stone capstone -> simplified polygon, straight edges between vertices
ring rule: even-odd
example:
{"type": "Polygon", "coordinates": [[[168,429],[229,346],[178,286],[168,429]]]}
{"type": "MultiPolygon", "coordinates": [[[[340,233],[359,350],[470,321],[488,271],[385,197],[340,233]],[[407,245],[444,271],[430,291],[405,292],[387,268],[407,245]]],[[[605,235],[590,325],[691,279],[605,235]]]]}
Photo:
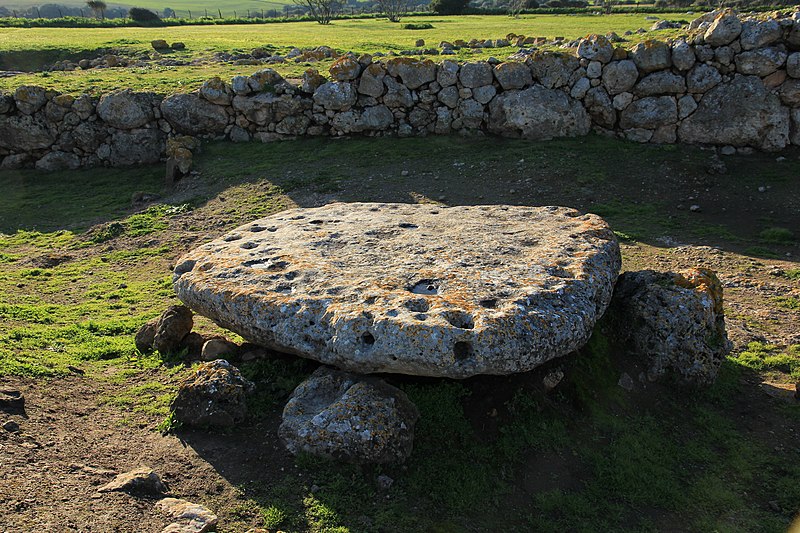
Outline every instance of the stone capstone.
{"type": "Polygon", "coordinates": [[[649,270],[623,273],[620,277],[614,292],[614,299],[608,315],[619,325],[616,332],[638,357],[643,358],[648,368],[647,374],[650,379],[657,379],[670,371],[681,381],[697,385],[709,385],[713,383],[720,367],[731,347],[726,334],[722,306],[722,284],[712,271],[700,267],[677,273],[662,273],[649,270]]]}
{"type": "Polygon", "coordinates": [[[590,118],[579,101],[570,98],[563,91],[545,88],[538,84],[528,89],[520,91],[505,91],[495,98],[490,105],[489,130],[500,135],[520,137],[539,140],[544,140],[564,136],[577,136],[587,134],[590,128],[590,118]]]}
{"type": "Polygon", "coordinates": [[[279,434],[290,453],[297,454],[301,452],[356,463],[389,463],[402,462],[410,456],[413,444],[414,429],[419,413],[403,392],[381,380],[335,370],[323,366],[319,368],[305,381],[297,387],[284,408],[279,434]]]}
{"type": "Polygon", "coordinates": [[[434,205],[338,203],[319,208],[290,210],[249,223],[185,255],[174,268],[174,285],[180,299],[191,308],[258,345],[298,355],[360,373],[388,372],[461,378],[479,374],[506,374],[530,370],[546,361],[575,350],[588,340],[595,321],[606,307],[620,265],[619,248],[612,232],[599,217],[557,207],[465,206],[448,208],[434,205]]]}
{"type": "Polygon", "coordinates": [[[788,144],[790,122],[788,109],[782,106],[779,97],[768,92],[759,78],[752,76],[737,76],[733,81],[719,85],[705,94],[694,113],[682,122],[678,129],[678,136],[681,142],[739,146],[756,146],[768,151],[780,150],[788,144]]]}
{"type": "Polygon", "coordinates": [[[187,377],[179,386],[177,395],[171,405],[176,420],[189,426],[230,427],[241,422],[245,419],[247,411],[245,400],[247,394],[254,390],[254,384],[242,377],[238,369],[224,360],[219,359],[200,364],[194,374],[187,377]]]}

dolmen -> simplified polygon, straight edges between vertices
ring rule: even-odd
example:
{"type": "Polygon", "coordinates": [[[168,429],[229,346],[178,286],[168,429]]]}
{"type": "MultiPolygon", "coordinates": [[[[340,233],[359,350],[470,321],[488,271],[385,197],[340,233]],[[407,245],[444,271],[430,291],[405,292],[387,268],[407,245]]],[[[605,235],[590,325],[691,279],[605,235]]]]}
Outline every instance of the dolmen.
{"type": "Polygon", "coordinates": [[[575,351],[587,342],[597,321],[609,305],[621,264],[620,249],[612,231],[600,217],[561,207],[481,206],[448,207],[428,204],[336,203],[322,207],[288,210],[242,226],[180,258],[174,269],[173,280],[178,297],[190,308],[257,345],[324,363],[288,399],[278,433],[290,454],[305,453],[356,463],[403,462],[411,453],[418,412],[403,391],[370,374],[387,373],[453,378],[489,374],[502,375],[528,371],[550,360],[575,351]]]}
{"type": "Polygon", "coordinates": [[[175,266],[173,282],[178,296],[187,306],[255,344],[308,358],[356,374],[391,373],[461,379],[481,374],[502,375],[528,371],[548,361],[574,351],[586,343],[596,322],[608,306],[621,264],[619,247],[612,231],[600,217],[566,208],[494,205],[446,207],[432,204],[334,203],[323,207],[292,209],[244,225],[182,257],[175,266]]]}

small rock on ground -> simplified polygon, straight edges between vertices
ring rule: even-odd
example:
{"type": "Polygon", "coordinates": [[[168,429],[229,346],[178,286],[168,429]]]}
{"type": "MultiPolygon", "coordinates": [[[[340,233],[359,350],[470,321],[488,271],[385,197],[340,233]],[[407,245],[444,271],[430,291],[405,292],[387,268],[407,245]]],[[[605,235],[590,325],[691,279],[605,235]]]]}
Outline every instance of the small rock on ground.
{"type": "Polygon", "coordinates": [[[167,514],[176,521],[163,529],[161,533],[206,533],[215,529],[218,521],[218,517],[206,507],[202,505],[193,503],[182,499],[170,498],[165,498],[156,503],[156,508],[167,514]]]}
{"type": "Polygon", "coordinates": [[[97,492],[124,492],[130,494],[145,496],[156,496],[166,493],[168,489],[157,474],[151,469],[145,467],[141,467],[131,471],[117,475],[114,480],[99,488],[97,492]]]}
{"type": "Polygon", "coordinates": [[[191,426],[230,427],[244,420],[246,416],[245,396],[254,389],[254,384],[243,378],[238,369],[225,360],[220,359],[201,364],[193,375],[187,377],[179,386],[178,393],[172,404],[175,418],[182,423],[191,426]]]}

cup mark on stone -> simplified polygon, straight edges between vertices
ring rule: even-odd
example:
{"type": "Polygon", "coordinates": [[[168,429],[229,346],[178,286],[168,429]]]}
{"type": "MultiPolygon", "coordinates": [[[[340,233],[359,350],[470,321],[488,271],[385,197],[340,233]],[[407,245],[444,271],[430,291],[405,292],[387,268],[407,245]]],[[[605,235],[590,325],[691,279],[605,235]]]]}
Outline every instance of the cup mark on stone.
{"type": "Polygon", "coordinates": [[[415,298],[417,299],[412,299],[405,302],[404,306],[410,310],[410,311],[420,313],[424,313],[429,310],[430,306],[427,300],[423,298],[415,298]]]}
{"type": "Polygon", "coordinates": [[[461,311],[447,311],[442,313],[442,317],[453,326],[460,329],[474,329],[474,321],[472,316],[465,312],[461,311]]]}
{"type": "Polygon", "coordinates": [[[261,258],[243,262],[242,266],[268,270],[272,271],[281,270],[288,266],[288,262],[284,261],[275,261],[269,258],[261,258]]]}
{"type": "Polygon", "coordinates": [[[425,321],[428,317],[428,315],[424,313],[420,313],[413,315],[413,319],[414,318],[419,321],[425,321]]]}
{"type": "Polygon", "coordinates": [[[365,298],[364,303],[366,305],[372,305],[377,301],[377,297],[373,296],[372,296],[365,298]]]}
{"type": "Polygon", "coordinates": [[[370,347],[374,345],[376,341],[375,337],[369,332],[366,332],[362,334],[360,338],[363,345],[370,347]]]}
{"type": "Polygon", "coordinates": [[[298,274],[294,271],[292,271],[284,274],[285,279],[290,280],[292,280],[296,278],[298,274]]]}
{"type": "Polygon", "coordinates": [[[202,264],[199,268],[200,271],[205,272],[209,271],[214,269],[214,264],[210,262],[207,262],[202,264]]]}
{"type": "Polygon", "coordinates": [[[397,317],[399,313],[398,310],[394,309],[389,309],[391,310],[386,311],[386,315],[390,317],[397,317]]]}
{"type": "Polygon", "coordinates": [[[303,215],[297,215],[295,216],[290,218],[289,220],[301,220],[307,218],[303,215]]]}
{"type": "Polygon", "coordinates": [[[228,242],[230,242],[238,240],[242,238],[241,234],[235,233],[234,234],[230,234],[226,235],[223,239],[223,241],[228,242]]]}
{"type": "Polygon", "coordinates": [[[274,226],[267,228],[267,231],[271,232],[275,232],[279,229],[278,228],[277,226],[274,226]]]}
{"type": "Polygon", "coordinates": [[[430,295],[434,295],[439,294],[439,284],[438,280],[424,279],[419,281],[409,288],[408,291],[417,294],[430,295]]]}
{"type": "Polygon", "coordinates": [[[497,299],[495,298],[488,298],[479,301],[479,305],[482,307],[489,309],[495,309],[497,306],[497,299]]]}
{"type": "Polygon", "coordinates": [[[293,290],[292,286],[289,284],[278,284],[272,291],[277,292],[283,294],[290,294],[294,291],[293,290]]]}
{"type": "Polygon", "coordinates": [[[256,225],[251,226],[249,229],[249,231],[254,232],[254,233],[261,232],[267,229],[267,228],[264,227],[256,224],[256,225]]]}
{"type": "Polygon", "coordinates": [[[453,349],[453,353],[456,361],[462,361],[469,358],[473,356],[474,353],[474,349],[471,343],[466,341],[459,341],[455,343],[453,349]]]}
{"type": "Polygon", "coordinates": [[[240,248],[247,250],[253,249],[257,247],[258,247],[258,243],[250,241],[246,242],[245,242],[240,245],[240,248]]]}
{"type": "Polygon", "coordinates": [[[325,224],[324,223],[324,221],[319,219],[317,219],[309,221],[310,224],[319,225],[325,224]]]}
{"type": "Polygon", "coordinates": [[[405,229],[417,229],[419,226],[415,224],[411,223],[407,223],[405,222],[399,224],[399,227],[405,229]]]}

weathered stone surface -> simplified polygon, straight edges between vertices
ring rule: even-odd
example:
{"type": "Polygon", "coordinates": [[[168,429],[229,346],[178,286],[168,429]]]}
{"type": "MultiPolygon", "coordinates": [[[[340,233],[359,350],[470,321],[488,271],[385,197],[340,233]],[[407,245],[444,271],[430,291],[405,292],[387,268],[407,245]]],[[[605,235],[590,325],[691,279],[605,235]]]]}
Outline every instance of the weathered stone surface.
{"type": "Polygon", "coordinates": [[[292,85],[283,78],[278,72],[271,68],[267,68],[259,71],[250,76],[248,83],[251,91],[256,93],[265,92],[276,94],[281,94],[288,90],[292,90],[292,85]]]}
{"type": "Polygon", "coordinates": [[[796,145],[800,145],[800,108],[791,110],[791,140],[792,144],[796,145]]]}
{"type": "Polygon", "coordinates": [[[5,114],[9,113],[14,110],[15,106],[14,100],[10,95],[0,94],[0,114],[5,114]]]}
{"type": "Polygon", "coordinates": [[[742,23],[742,29],[740,37],[740,42],[742,49],[746,51],[765,46],[774,42],[781,38],[782,34],[782,29],[776,20],[772,19],[762,21],[749,20],[742,23]]]}
{"type": "Polygon", "coordinates": [[[348,81],[355,80],[359,75],[361,71],[361,66],[355,58],[345,55],[336,60],[329,69],[330,74],[334,81],[348,81]]]}
{"type": "Polygon", "coordinates": [[[788,144],[789,126],[789,113],[776,95],[768,93],[760,79],[753,76],[738,76],[732,82],[719,85],[707,93],[700,102],[698,108],[692,115],[682,122],[678,130],[678,137],[682,142],[740,146],[755,146],[768,151],[780,150],[788,144]]]}
{"type": "Polygon", "coordinates": [[[717,15],[717,16],[705,32],[704,37],[705,43],[714,46],[721,46],[729,44],[739,36],[742,30],[742,24],[737,14],[730,10],[725,10],[717,15]]]}
{"type": "Polygon", "coordinates": [[[457,106],[459,98],[459,92],[456,86],[449,86],[444,88],[438,93],[437,98],[443,104],[452,109],[453,109],[457,106]]]}
{"type": "Polygon", "coordinates": [[[659,71],[646,76],[634,87],[634,93],[639,96],[649,96],[663,94],[676,94],[685,92],[686,86],[684,77],[674,74],[669,71],[659,71]]]}
{"type": "Polygon", "coordinates": [[[389,108],[384,105],[379,105],[366,108],[358,119],[357,126],[360,131],[368,130],[371,131],[380,131],[389,127],[395,119],[389,108]]]}
{"type": "Polygon", "coordinates": [[[631,49],[630,54],[635,64],[642,72],[647,73],[671,67],[671,49],[666,43],[659,41],[651,40],[647,40],[636,45],[631,49]]]}
{"type": "Polygon", "coordinates": [[[800,78],[800,52],[796,52],[791,54],[787,57],[786,67],[786,71],[789,77],[796,78],[800,78]]]}
{"type": "Polygon", "coordinates": [[[589,117],[584,108],[579,102],[568,97],[563,91],[547,89],[537,84],[528,89],[520,91],[505,91],[495,98],[490,105],[489,130],[504,136],[518,136],[526,138],[542,140],[565,136],[586,135],[590,127],[589,117]]]}
{"type": "Polygon", "coordinates": [[[780,87],[779,93],[781,101],[784,104],[791,107],[800,107],[800,80],[795,79],[791,79],[784,82],[780,87]]]}
{"type": "Polygon", "coordinates": [[[383,97],[384,104],[390,108],[410,108],[413,104],[413,98],[410,91],[405,85],[398,82],[388,75],[383,80],[387,90],[386,94],[383,97]]]}
{"type": "Polygon", "coordinates": [[[703,93],[710,90],[722,81],[722,77],[718,70],[710,65],[702,64],[698,64],[690,71],[687,77],[687,90],[692,93],[703,93]]]}
{"type": "Polygon", "coordinates": [[[223,356],[230,356],[235,355],[238,351],[238,346],[235,344],[223,338],[211,338],[204,342],[201,349],[201,360],[206,361],[212,361],[219,359],[223,356]]]}
{"type": "Polygon", "coordinates": [[[479,103],[483,105],[488,104],[494,97],[497,93],[497,91],[493,85],[486,85],[486,86],[474,88],[473,91],[473,98],[479,103]]]}
{"type": "Polygon", "coordinates": [[[605,222],[593,215],[581,215],[569,209],[496,206],[455,207],[397,204],[333,204],[320,208],[291,210],[250,223],[182,257],[174,270],[174,284],[180,298],[191,307],[255,344],[296,354],[360,373],[389,372],[461,378],[478,374],[503,374],[524,371],[578,348],[589,336],[595,320],[607,304],[620,261],[618,246],[605,222]]]}
{"type": "Polygon", "coordinates": [[[693,48],[685,41],[681,40],[674,42],[671,49],[673,66],[680,71],[687,71],[696,63],[696,58],[693,48]]]}
{"type": "Polygon", "coordinates": [[[177,132],[193,135],[222,133],[228,123],[228,116],[223,106],[213,104],[196,94],[190,94],[176,94],[166,98],[162,102],[160,108],[164,117],[177,132]]]}
{"type": "Polygon", "coordinates": [[[629,344],[635,354],[644,359],[648,369],[647,374],[650,379],[657,379],[669,371],[682,381],[697,385],[710,385],[715,379],[720,367],[731,347],[726,335],[723,310],[722,284],[712,271],[702,268],[688,270],[678,274],[649,271],[627,272],[620,277],[614,292],[614,299],[608,315],[619,325],[616,334],[629,344]]]}
{"type": "Polygon", "coordinates": [[[152,319],[139,328],[135,336],[134,342],[137,350],[142,353],[147,353],[153,350],[153,345],[158,323],[158,319],[152,319]]]}
{"type": "Polygon", "coordinates": [[[436,80],[443,88],[457,84],[458,78],[459,64],[453,61],[445,60],[438,66],[436,80]]]}
{"type": "Polygon", "coordinates": [[[602,87],[598,86],[589,90],[585,96],[584,103],[594,123],[603,127],[610,128],[614,127],[617,116],[611,99],[606,90],[602,87]]]}
{"type": "Polygon", "coordinates": [[[598,61],[602,63],[608,63],[611,59],[613,55],[613,45],[605,36],[594,34],[580,40],[576,52],[578,57],[592,61],[598,61]]]}
{"type": "Polygon", "coordinates": [[[640,99],[633,102],[620,114],[620,127],[624,129],[636,128],[649,129],[654,129],[664,125],[673,124],[677,121],[677,106],[676,101],[673,97],[665,96],[659,97],[649,97],[640,99]]]}
{"type": "Polygon", "coordinates": [[[476,63],[467,63],[461,66],[459,73],[459,79],[464,87],[473,88],[485,86],[491,84],[493,80],[493,70],[491,65],[486,62],[478,62],[476,63]]]}
{"type": "Polygon", "coordinates": [[[158,162],[164,151],[164,134],[159,130],[152,127],[132,130],[115,132],[112,137],[109,161],[112,166],[127,166],[154,163],[158,162]]]}
{"type": "Polygon", "coordinates": [[[153,120],[153,108],[158,105],[158,100],[153,93],[135,93],[129,89],[114,92],[101,96],[96,108],[98,116],[108,125],[120,129],[131,129],[141,127],[153,120]]]}
{"type": "Polygon", "coordinates": [[[420,60],[405,58],[395,58],[387,62],[386,67],[390,75],[400,78],[405,86],[411,90],[416,89],[427,83],[434,81],[436,78],[436,66],[434,62],[430,60],[420,60]]]}
{"type": "Polygon", "coordinates": [[[14,99],[17,109],[21,112],[29,115],[34,113],[43,107],[47,101],[46,91],[43,87],[24,85],[17,88],[14,93],[14,99]]]}
{"type": "Polygon", "coordinates": [[[579,61],[576,57],[562,53],[546,52],[536,51],[526,62],[530,69],[534,78],[547,88],[558,88],[567,85],[572,74],[580,65],[579,61]]]}
{"type": "Polygon", "coordinates": [[[11,115],[2,115],[0,119],[0,148],[5,148],[15,150],[28,151],[48,148],[55,142],[56,133],[46,122],[28,115],[17,116],[11,115]]]}
{"type": "Polygon", "coordinates": [[[202,505],[193,503],[186,500],[173,498],[163,498],[156,503],[156,508],[171,517],[175,522],[162,529],[162,533],[204,533],[214,531],[218,522],[218,517],[206,507],[202,505]]]}
{"type": "Polygon", "coordinates": [[[754,50],[740,53],[735,56],[735,61],[737,72],[747,75],[767,76],[783,66],[787,58],[787,52],[781,47],[771,47],[769,48],[761,48],[754,50]]]}
{"type": "Polygon", "coordinates": [[[167,488],[156,473],[151,468],[141,467],[125,473],[117,475],[114,480],[99,488],[97,492],[125,492],[130,494],[148,496],[157,496],[167,492],[167,488]]]}
{"type": "Polygon", "coordinates": [[[613,95],[628,91],[636,84],[639,74],[636,64],[630,60],[614,61],[609,64],[603,69],[602,78],[602,82],[609,94],[613,95]]]}
{"type": "Polygon", "coordinates": [[[80,168],[80,158],[73,153],[60,151],[52,151],[43,156],[42,158],[36,161],[35,166],[36,170],[49,171],[74,170],[80,168]]]}
{"type": "Polygon", "coordinates": [[[242,377],[238,369],[226,361],[220,359],[200,364],[195,373],[187,377],[179,386],[177,395],[171,406],[176,419],[187,425],[193,426],[230,427],[244,420],[247,412],[245,400],[246,394],[254,390],[254,385],[242,377]]]}
{"type": "Polygon", "coordinates": [[[499,64],[494,69],[494,76],[498,81],[503,90],[521,89],[531,85],[533,81],[530,69],[523,63],[513,61],[499,64]]]}
{"type": "Polygon", "coordinates": [[[313,98],[315,103],[322,106],[326,109],[340,111],[348,109],[356,103],[358,95],[352,84],[348,82],[327,82],[319,87],[313,94],[313,98]]]}
{"type": "Polygon", "coordinates": [[[193,326],[193,316],[190,309],[181,305],[171,306],[159,317],[154,336],[153,347],[163,354],[175,353],[179,348],[182,340],[191,330],[193,326]]]}
{"type": "Polygon", "coordinates": [[[354,463],[383,463],[402,462],[410,456],[412,449],[415,423],[419,417],[418,411],[402,391],[378,379],[365,377],[324,367],[320,367],[305,381],[298,386],[284,408],[279,434],[289,451],[294,454],[302,452],[354,463]]]}
{"type": "Polygon", "coordinates": [[[358,86],[358,92],[375,98],[382,96],[385,91],[383,80],[386,74],[385,68],[380,63],[372,63],[365,68],[361,75],[358,86]]]}
{"type": "Polygon", "coordinates": [[[233,89],[219,77],[212,77],[204,82],[201,87],[199,92],[202,97],[213,104],[223,105],[227,105],[231,103],[233,89]]]}

